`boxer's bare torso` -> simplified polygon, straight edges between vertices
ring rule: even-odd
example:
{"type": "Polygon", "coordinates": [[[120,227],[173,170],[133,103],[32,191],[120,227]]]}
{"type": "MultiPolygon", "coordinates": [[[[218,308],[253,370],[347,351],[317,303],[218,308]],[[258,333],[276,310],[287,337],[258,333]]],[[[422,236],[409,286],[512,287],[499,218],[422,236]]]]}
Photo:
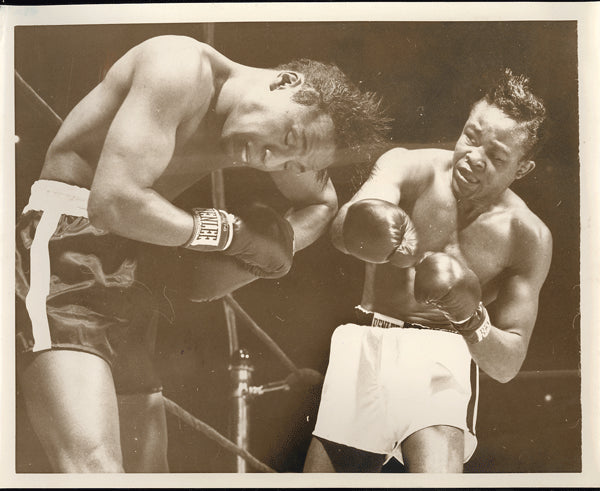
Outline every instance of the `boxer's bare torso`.
{"type": "MultiPolygon", "coordinates": [[[[523,265],[535,259],[530,256],[538,252],[537,245],[546,232],[546,228],[517,195],[508,189],[496,203],[484,211],[469,218],[466,211],[461,209],[451,187],[453,163],[451,151],[439,150],[414,150],[419,169],[416,182],[404,183],[399,206],[409,213],[417,231],[420,253],[431,251],[443,251],[460,258],[476,273],[481,283],[484,303],[488,304],[496,298],[504,277],[519,270],[523,265]]],[[[362,301],[363,307],[397,318],[429,325],[444,325],[448,322],[440,312],[416,301],[413,294],[414,268],[400,268],[387,263],[378,265],[368,263],[362,301]]],[[[401,166],[402,154],[397,164],[401,166]]]]}
{"type": "Polygon", "coordinates": [[[88,211],[92,223],[98,227],[132,239],[168,246],[184,244],[193,230],[192,215],[172,205],[173,199],[212,171],[238,165],[268,172],[283,195],[292,203],[293,210],[285,216],[294,228],[296,250],[306,247],[320,236],[337,209],[337,198],[331,181],[319,182],[318,173],[332,162],[334,151],[333,122],[329,116],[312,107],[299,105],[292,100],[292,93],[301,86],[301,74],[248,67],[231,61],[206,44],[181,36],[163,36],[150,39],[131,49],[113,65],[102,82],[91,91],[68,115],[48,150],[40,178],[59,181],[91,189],[88,211]]]}

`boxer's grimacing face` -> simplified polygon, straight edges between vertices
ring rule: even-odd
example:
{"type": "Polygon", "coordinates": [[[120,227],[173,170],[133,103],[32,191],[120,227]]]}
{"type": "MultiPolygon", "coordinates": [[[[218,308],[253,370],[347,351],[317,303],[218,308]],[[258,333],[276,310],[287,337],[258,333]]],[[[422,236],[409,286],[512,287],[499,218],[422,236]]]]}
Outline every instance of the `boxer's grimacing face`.
{"type": "Polygon", "coordinates": [[[525,158],[527,139],[527,133],[525,128],[507,115],[499,108],[484,101],[479,101],[473,108],[455,147],[453,161],[452,188],[457,198],[477,202],[489,202],[502,194],[515,179],[519,179],[532,170],[536,163],[525,158]]]}
{"type": "Polygon", "coordinates": [[[300,105],[292,99],[293,94],[300,88],[301,84],[250,91],[234,108],[228,116],[224,124],[221,136],[223,149],[236,165],[243,165],[269,172],[284,170],[299,172],[324,169],[332,163],[335,151],[334,138],[334,126],[331,117],[312,106],[300,105]]]}

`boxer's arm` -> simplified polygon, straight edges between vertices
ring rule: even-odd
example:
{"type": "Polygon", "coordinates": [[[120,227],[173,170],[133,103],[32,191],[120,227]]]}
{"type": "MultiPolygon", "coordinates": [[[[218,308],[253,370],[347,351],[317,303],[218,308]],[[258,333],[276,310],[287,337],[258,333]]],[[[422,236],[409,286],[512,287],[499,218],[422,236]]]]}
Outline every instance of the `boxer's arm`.
{"type": "Polygon", "coordinates": [[[295,173],[287,171],[269,173],[274,182],[283,195],[292,203],[292,208],[284,215],[294,229],[294,251],[300,250],[310,245],[324,233],[335,214],[338,206],[337,195],[333,185],[328,177],[325,183],[318,181],[314,172],[295,173]]]}
{"type": "Polygon", "coordinates": [[[193,231],[193,220],[190,214],[176,207],[152,189],[153,184],[165,171],[173,155],[177,128],[193,108],[198,106],[197,90],[205,90],[210,97],[210,69],[203,66],[201,60],[189,58],[184,66],[176,56],[156,60],[142,55],[134,71],[130,90],[109,128],[99,160],[91,189],[88,211],[91,222],[101,228],[129,238],[160,245],[175,246],[185,243],[193,231]]]}
{"type": "Polygon", "coordinates": [[[379,199],[398,205],[402,196],[403,187],[408,186],[414,187],[426,179],[426,174],[429,166],[424,165],[424,158],[429,157],[421,150],[409,150],[402,148],[394,148],[381,156],[375,164],[367,180],[349,201],[341,207],[332,224],[331,231],[331,238],[334,246],[342,252],[349,253],[344,244],[343,235],[343,226],[349,207],[357,201],[367,199],[379,199]]]}
{"type": "Polygon", "coordinates": [[[480,368],[493,378],[501,382],[508,382],[518,374],[526,355],[530,338],[536,321],[540,291],[548,272],[551,259],[552,239],[549,231],[544,227],[536,242],[523,241],[522,255],[516,268],[503,282],[495,300],[488,309],[492,326],[487,337],[478,343],[468,345],[472,356],[480,368]]]}

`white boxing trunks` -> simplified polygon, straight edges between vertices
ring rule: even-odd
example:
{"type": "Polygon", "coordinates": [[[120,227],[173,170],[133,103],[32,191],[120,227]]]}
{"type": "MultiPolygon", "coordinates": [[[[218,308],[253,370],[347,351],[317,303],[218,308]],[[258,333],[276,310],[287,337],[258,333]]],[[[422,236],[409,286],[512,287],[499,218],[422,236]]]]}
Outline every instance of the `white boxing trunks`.
{"type": "Polygon", "coordinates": [[[421,328],[393,327],[403,322],[376,313],[371,325],[344,324],[335,330],[332,337],[329,364],[326,373],[314,435],[338,443],[366,451],[395,457],[402,463],[401,442],[416,431],[433,425],[448,425],[462,429],[465,437],[464,454],[465,463],[472,455],[476,446],[475,428],[478,390],[478,370],[462,337],[452,332],[421,328]]]}

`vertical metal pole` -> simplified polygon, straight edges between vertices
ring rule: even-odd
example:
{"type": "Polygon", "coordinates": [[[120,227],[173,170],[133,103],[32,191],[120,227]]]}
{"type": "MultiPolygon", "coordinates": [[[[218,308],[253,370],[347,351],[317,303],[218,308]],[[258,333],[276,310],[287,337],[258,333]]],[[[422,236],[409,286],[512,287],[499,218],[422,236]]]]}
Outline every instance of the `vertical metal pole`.
{"type": "MultiPolygon", "coordinates": [[[[228,332],[230,361],[229,370],[233,388],[232,395],[232,420],[231,439],[240,447],[247,450],[250,426],[249,412],[249,394],[248,389],[251,383],[251,375],[253,368],[250,363],[248,352],[244,349],[240,349],[236,325],[235,311],[224,301],[223,304],[224,311],[228,332]]],[[[226,209],[223,171],[219,169],[211,173],[212,197],[213,206],[220,209],[226,209]]],[[[210,45],[214,45],[214,24],[205,24],[203,30],[204,41],[210,45]]],[[[246,460],[237,456],[235,468],[237,473],[247,473],[247,467],[246,460]]]]}
{"type": "MultiPolygon", "coordinates": [[[[249,355],[247,351],[239,348],[235,312],[227,302],[222,301],[228,333],[230,361],[229,369],[233,390],[232,396],[231,415],[232,422],[230,438],[241,448],[248,449],[249,415],[248,389],[250,385],[251,373],[253,369],[249,363],[249,355]]],[[[215,170],[211,175],[213,207],[225,209],[225,198],[223,176],[222,170],[215,170]]],[[[247,473],[246,461],[240,457],[236,457],[235,473],[247,473]]]]}
{"type": "MultiPolygon", "coordinates": [[[[219,209],[225,209],[225,197],[223,173],[221,169],[211,172],[211,178],[212,200],[213,206],[219,209]]],[[[223,302],[223,307],[228,330],[229,348],[229,353],[231,357],[239,348],[235,315],[233,309],[225,302],[223,302]]]]}
{"type": "MultiPolygon", "coordinates": [[[[248,352],[244,349],[240,349],[231,356],[231,362],[229,367],[233,389],[232,394],[233,406],[231,432],[231,439],[240,447],[247,450],[249,442],[250,424],[249,390],[253,368],[250,362],[250,357],[248,352]]],[[[242,457],[236,456],[236,463],[235,468],[237,473],[247,473],[247,463],[242,457]]]]}
{"type": "MultiPolygon", "coordinates": [[[[226,209],[223,171],[219,169],[211,172],[212,203],[215,208],[226,209]]],[[[228,330],[229,348],[229,353],[231,357],[239,348],[235,315],[230,306],[223,302],[224,313],[228,330]]],[[[202,24],[202,36],[205,43],[214,46],[214,33],[215,27],[213,23],[202,24]]]]}

